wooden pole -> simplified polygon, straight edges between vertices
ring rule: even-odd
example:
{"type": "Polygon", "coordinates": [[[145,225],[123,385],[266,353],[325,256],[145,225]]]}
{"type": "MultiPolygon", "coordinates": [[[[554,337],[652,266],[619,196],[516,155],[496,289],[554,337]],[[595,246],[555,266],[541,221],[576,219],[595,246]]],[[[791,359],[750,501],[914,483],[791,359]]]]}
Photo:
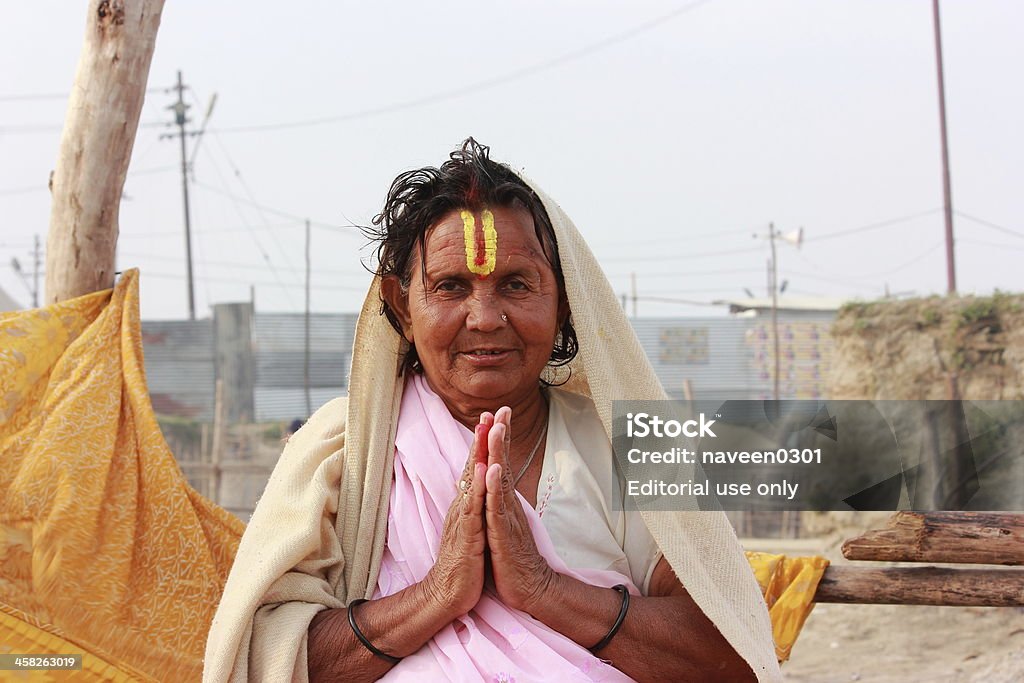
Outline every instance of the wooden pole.
{"type": "Polygon", "coordinates": [[[936,512],[924,513],[903,511],[893,515],[885,529],[872,530],[845,542],[841,550],[847,559],[860,560],[978,564],[1024,565],[1024,514],[975,512],[936,512]]]}
{"type": "Polygon", "coordinates": [[[210,456],[210,499],[215,503],[220,504],[220,495],[222,468],[222,452],[225,446],[225,438],[226,430],[223,391],[223,383],[222,379],[216,379],[215,385],[214,421],[213,426],[212,446],[210,456]]]}
{"type": "Polygon", "coordinates": [[[114,280],[119,204],[137,130],[164,0],[89,0],[84,42],[69,102],[56,168],[51,177],[52,204],[46,254],[45,303],[51,303],[112,287],[114,280]]]}
{"type": "Polygon", "coordinates": [[[817,588],[814,602],[833,603],[965,606],[1024,606],[1024,570],[1012,569],[967,569],[936,567],[905,567],[871,568],[832,565],[827,568],[817,588]]]}

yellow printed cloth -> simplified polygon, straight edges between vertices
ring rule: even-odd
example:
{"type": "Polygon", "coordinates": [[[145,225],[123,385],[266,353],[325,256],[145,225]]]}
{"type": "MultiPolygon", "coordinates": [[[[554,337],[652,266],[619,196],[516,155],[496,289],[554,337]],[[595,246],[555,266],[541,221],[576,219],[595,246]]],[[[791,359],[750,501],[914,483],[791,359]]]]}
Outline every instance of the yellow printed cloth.
{"type": "Polygon", "coordinates": [[[748,551],[746,555],[768,606],[777,658],[781,662],[786,661],[805,621],[814,607],[813,599],[819,582],[830,561],[823,557],[804,557],[790,558],[782,555],[748,551]]]}
{"type": "MultiPolygon", "coordinates": [[[[138,271],[127,271],[115,288],[38,309],[0,315],[0,607],[0,653],[33,651],[84,652],[83,680],[91,670],[95,680],[199,680],[206,635],[244,527],[239,520],[196,493],[187,483],[160,432],[149,399],[144,373],[138,301],[138,271]]],[[[20,672],[0,672],[0,680],[23,680],[20,672]]]]}

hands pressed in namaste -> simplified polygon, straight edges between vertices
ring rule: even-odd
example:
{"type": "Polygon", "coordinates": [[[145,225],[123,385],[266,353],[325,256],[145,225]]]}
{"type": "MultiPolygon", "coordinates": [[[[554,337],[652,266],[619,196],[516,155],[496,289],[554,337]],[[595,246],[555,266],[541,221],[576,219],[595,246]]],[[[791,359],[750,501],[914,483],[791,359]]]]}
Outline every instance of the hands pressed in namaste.
{"type": "Polygon", "coordinates": [[[436,563],[426,579],[435,599],[446,612],[456,615],[464,614],[476,605],[484,588],[486,576],[500,600],[507,606],[529,612],[541,600],[555,573],[537,549],[524,509],[516,494],[509,465],[511,408],[502,407],[494,414],[483,412],[474,433],[474,440],[462,475],[456,484],[458,492],[448,511],[444,524],[436,563]]]}

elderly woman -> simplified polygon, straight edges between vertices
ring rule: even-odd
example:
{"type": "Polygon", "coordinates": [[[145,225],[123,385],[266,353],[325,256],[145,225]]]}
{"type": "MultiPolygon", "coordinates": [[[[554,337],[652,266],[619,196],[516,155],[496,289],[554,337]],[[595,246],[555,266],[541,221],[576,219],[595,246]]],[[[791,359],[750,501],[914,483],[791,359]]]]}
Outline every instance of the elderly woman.
{"type": "Polygon", "coordinates": [[[610,444],[611,399],[659,399],[665,396],[599,269],[574,227],[558,207],[470,138],[442,165],[399,175],[378,218],[379,268],[357,326],[348,400],[326,404],[289,442],[243,539],[209,638],[205,680],[486,680],[651,680],[726,681],[779,679],[766,609],[734,535],[721,513],[625,513],[610,444]]]}

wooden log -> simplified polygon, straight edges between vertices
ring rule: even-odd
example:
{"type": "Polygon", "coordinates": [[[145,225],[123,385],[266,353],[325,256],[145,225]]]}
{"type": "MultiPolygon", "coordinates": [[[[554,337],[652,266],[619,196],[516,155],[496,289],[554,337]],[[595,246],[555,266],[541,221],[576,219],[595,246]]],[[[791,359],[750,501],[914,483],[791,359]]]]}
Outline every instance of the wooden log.
{"type": "Polygon", "coordinates": [[[46,256],[46,304],[113,287],[119,204],[135,138],[164,0],[90,0],[83,46],[69,100],[56,168],[51,177],[52,204],[46,256]]]}
{"type": "Polygon", "coordinates": [[[964,606],[1024,606],[1024,569],[961,569],[941,567],[893,567],[883,568],[839,566],[832,565],[827,568],[818,586],[815,598],[816,602],[833,603],[964,606]]]}
{"type": "Polygon", "coordinates": [[[886,529],[868,531],[864,535],[845,541],[842,548],[843,556],[852,560],[1018,565],[1024,564],[1024,514],[968,512],[898,512],[890,518],[886,529]]]}

